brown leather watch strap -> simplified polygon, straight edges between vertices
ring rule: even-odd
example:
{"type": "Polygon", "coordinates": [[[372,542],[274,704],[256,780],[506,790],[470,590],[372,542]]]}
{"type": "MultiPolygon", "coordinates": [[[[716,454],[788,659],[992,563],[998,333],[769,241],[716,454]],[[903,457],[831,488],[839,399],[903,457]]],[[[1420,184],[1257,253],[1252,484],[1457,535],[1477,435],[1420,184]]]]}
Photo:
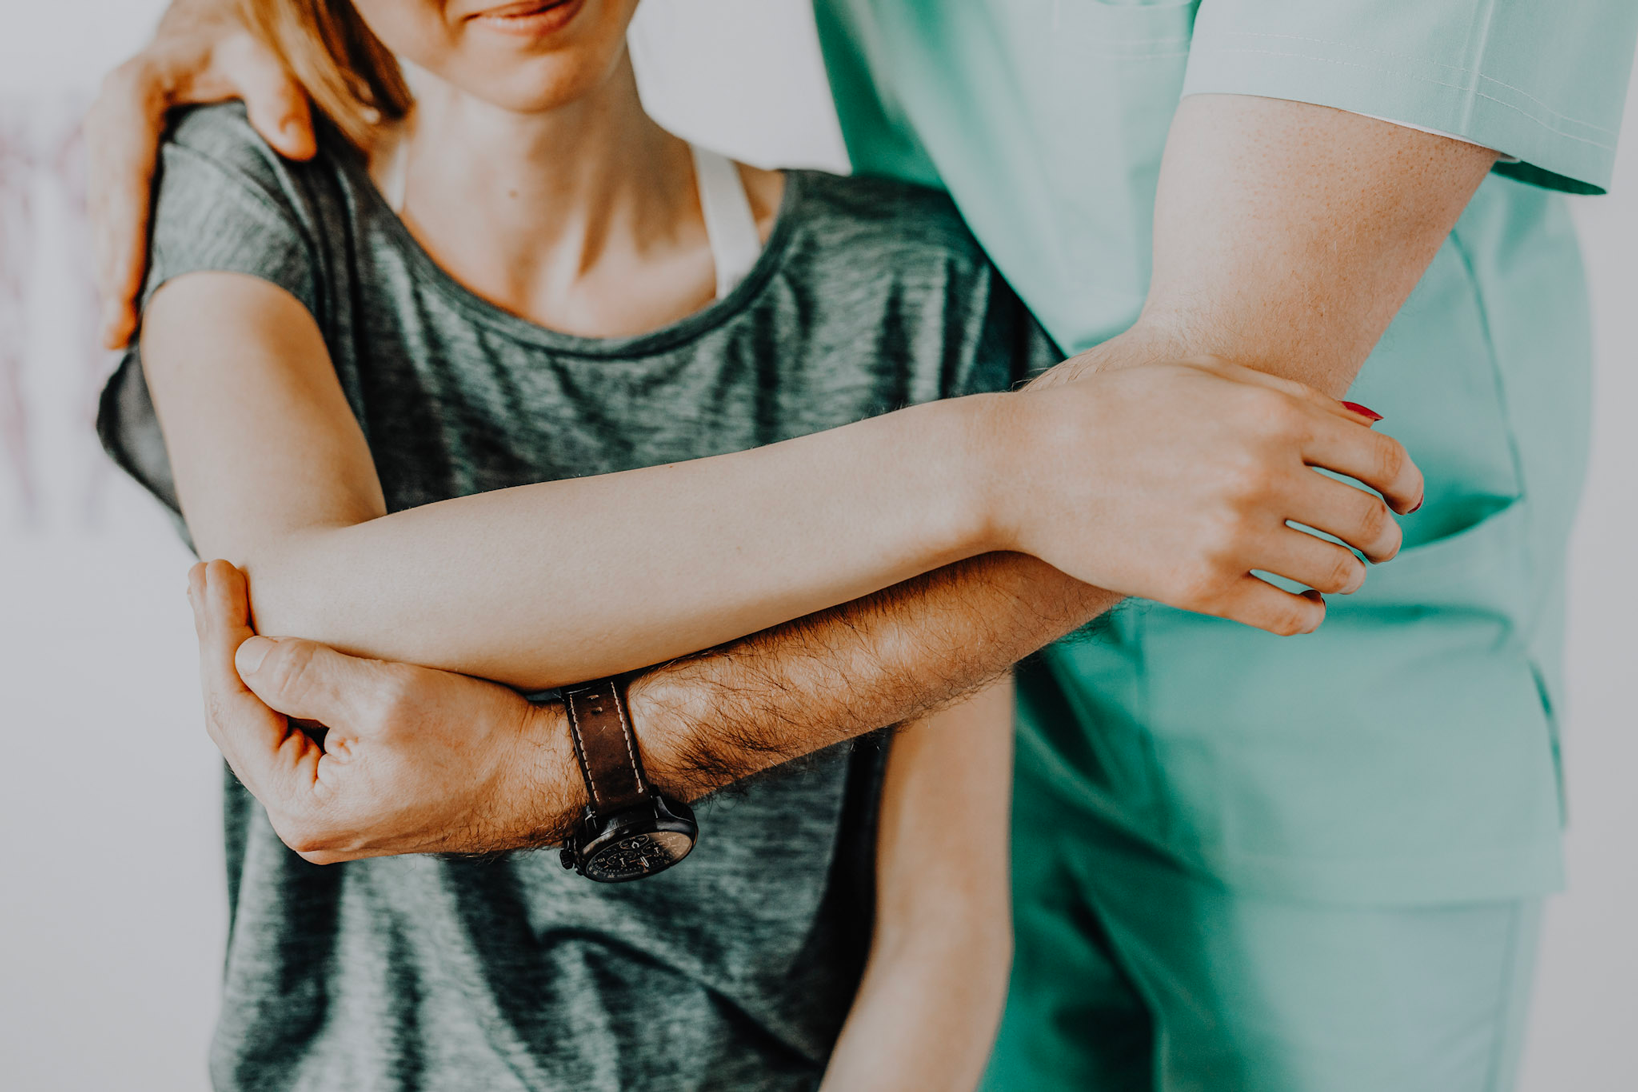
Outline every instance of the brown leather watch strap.
{"type": "Polygon", "coordinates": [[[593,812],[601,816],[621,811],[648,800],[649,790],[638,752],[629,714],[619,680],[608,678],[563,688],[562,694],[577,755],[586,783],[593,812]]]}

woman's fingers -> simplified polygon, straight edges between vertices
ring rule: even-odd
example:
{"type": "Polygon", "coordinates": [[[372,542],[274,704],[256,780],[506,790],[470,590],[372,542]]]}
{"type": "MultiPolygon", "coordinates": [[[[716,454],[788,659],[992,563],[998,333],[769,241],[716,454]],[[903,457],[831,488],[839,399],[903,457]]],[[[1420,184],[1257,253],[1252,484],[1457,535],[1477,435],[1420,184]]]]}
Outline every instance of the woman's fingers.
{"type": "Polygon", "coordinates": [[[1190,363],[1216,372],[1226,377],[1284,393],[1333,416],[1369,427],[1382,419],[1381,415],[1355,403],[1337,400],[1302,382],[1208,356],[1190,359],[1190,363]]]}
{"type": "Polygon", "coordinates": [[[248,595],[242,574],[228,562],[218,560],[196,564],[190,572],[190,599],[193,603],[200,642],[201,674],[208,695],[218,701],[238,696],[250,697],[234,666],[234,655],[239,645],[254,634],[249,624],[248,595]]]}
{"type": "Polygon", "coordinates": [[[1302,454],[1309,465],[1322,467],[1356,478],[1381,493],[1396,512],[1414,511],[1421,503],[1424,484],[1421,474],[1401,444],[1390,436],[1371,431],[1382,416],[1359,404],[1336,400],[1303,383],[1212,358],[1203,358],[1190,362],[1227,378],[1281,393],[1297,401],[1313,416],[1314,422],[1302,454]]]}
{"type": "Polygon", "coordinates": [[[1212,614],[1284,636],[1311,633],[1323,622],[1326,612],[1324,599],[1319,592],[1290,593],[1247,573],[1229,586],[1207,613],[1212,614]]]}
{"type": "Polygon", "coordinates": [[[1314,429],[1302,448],[1302,463],[1350,476],[1376,490],[1395,512],[1413,512],[1422,507],[1423,484],[1422,473],[1399,440],[1334,417],[1316,416],[1314,429]]]}
{"type": "Polygon", "coordinates": [[[1260,560],[1257,567],[1263,571],[1276,574],[1328,594],[1349,594],[1359,589],[1366,580],[1366,567],[1354,553],[1345,547],[1302,531],[1283,527],[1267,545],[1265,560],[1260,560]]]}
{"type": "Polygon", "coordinates": [[[1402,445],[1391,437],[1333,416],[1315,414],[1314,427],[1302,447],[1301,456],[1309,466],[1321,467],[1352,477],[1380,493],[1395,512],[1406,513],[1416,510],[1422,502],[1425,487],[1422,474],[1402,445]]]}
{"type": "Polygon", "coordinates": [[[1289,494],[1290,509],[1280,514],[1284,518],[1334,536],[1356,549],[1375,563],[1387,562],[1398,554],[1404,534],[1383,500],[1374,494],[1308,469],[1295,475],[1289,494]]]}

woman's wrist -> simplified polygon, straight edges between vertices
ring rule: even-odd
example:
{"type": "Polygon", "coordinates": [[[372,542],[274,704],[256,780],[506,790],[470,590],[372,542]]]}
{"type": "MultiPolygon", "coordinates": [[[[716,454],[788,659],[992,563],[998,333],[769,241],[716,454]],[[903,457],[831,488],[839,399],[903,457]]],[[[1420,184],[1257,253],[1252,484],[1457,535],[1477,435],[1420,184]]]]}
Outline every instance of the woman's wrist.
{"type": "Polygon", "coordinates": [[[951,461],[958,465],[965,506],[969,510],[967,538],[974,547],[967,555],[1004,551],[1028,552],[1021,549],[1022,529],[1019,513],[1027,506],[1020,504],[1021,494],[1025,492],[1032,450],[1029,422],[1031,403],[1014,392],[970,396],[949,404],[962,407],[960,458],[951,461]]]}

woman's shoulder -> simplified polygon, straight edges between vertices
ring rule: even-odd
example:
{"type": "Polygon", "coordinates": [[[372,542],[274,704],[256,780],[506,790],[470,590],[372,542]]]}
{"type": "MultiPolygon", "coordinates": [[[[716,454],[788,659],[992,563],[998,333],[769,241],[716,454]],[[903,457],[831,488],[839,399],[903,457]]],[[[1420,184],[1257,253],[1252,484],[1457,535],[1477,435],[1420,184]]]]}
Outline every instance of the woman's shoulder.
{"type": "Polygon", "coordinates": [[[352,149],[327,126],[320,125],[317,155],[305,162],[285,161],[251,126],[242,103],[222,103],[180,110],[163,142],[150,241],[150,267],[145,299],[168,279],[191,272],[210,271],[250,274],[289,290],[316,315],[320,313],[326,269],[333,275],[335,240],[351,233],[347,221],[357,204],[346,191],[357,184],[346,160],[352,149]]]}
{"type": "Polygon", "coordinates": [[[799,178],[807,210],[807,227],[818,234],[824,243],[854,250],[863,247],[887,250],[895,260],[931,260],[975,272],[989,272],[989,261],[947,192],[886,177],[832,174],[818,171],[796,171],[791,174],[799,178]]]}
{"type": "Polygon", "coordinates": [[[161,150],[163,157],[174,158],[179,151],[187,159],[207,164],[241,184],[250,184],[287,200],[293,190],[292,181],[295,177],[337,173],[344,168],[343,159],[355,154],[324,120],[316,118],[317,152],[310,160],[301,163],[284,159],[252,127],[242,102],[225,102],[184,108],[176,113],[161,150]]]}
{"type": "Polygon", "coordinates": [[[343,222],[359,204],[349,192],[369,182],[362,158],[323,118],[315,118],[316,153],[307,161],[291,161],[278,154],[251,125],[242,103],[230,102],[191,107],[178,113],[162,145],[156,199],[163,215],[156,227],[169,226],[173,246],[176,234],[198,225],[232,233],[238,223],[282,224],[311,245],[324,235],[346,230],[343,222]]]}

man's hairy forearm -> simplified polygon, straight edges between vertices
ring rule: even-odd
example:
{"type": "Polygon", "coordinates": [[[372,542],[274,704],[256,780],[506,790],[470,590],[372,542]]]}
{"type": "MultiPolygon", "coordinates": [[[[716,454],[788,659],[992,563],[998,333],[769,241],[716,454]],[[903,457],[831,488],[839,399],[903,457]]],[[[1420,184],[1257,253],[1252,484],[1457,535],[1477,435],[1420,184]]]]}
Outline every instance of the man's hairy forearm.
{"type": "Polygon", "coordinates": [[[887,725],[920,716],[973,692],[1023,657],[1109,609],[1120,597],[1074,580],[1031,556],[998,552],[948,566],[873,595],[656,668],[633,680],[628,694],[648,771],[657,783],[680,796],[695,798],[750,774],[887,725]]]}

